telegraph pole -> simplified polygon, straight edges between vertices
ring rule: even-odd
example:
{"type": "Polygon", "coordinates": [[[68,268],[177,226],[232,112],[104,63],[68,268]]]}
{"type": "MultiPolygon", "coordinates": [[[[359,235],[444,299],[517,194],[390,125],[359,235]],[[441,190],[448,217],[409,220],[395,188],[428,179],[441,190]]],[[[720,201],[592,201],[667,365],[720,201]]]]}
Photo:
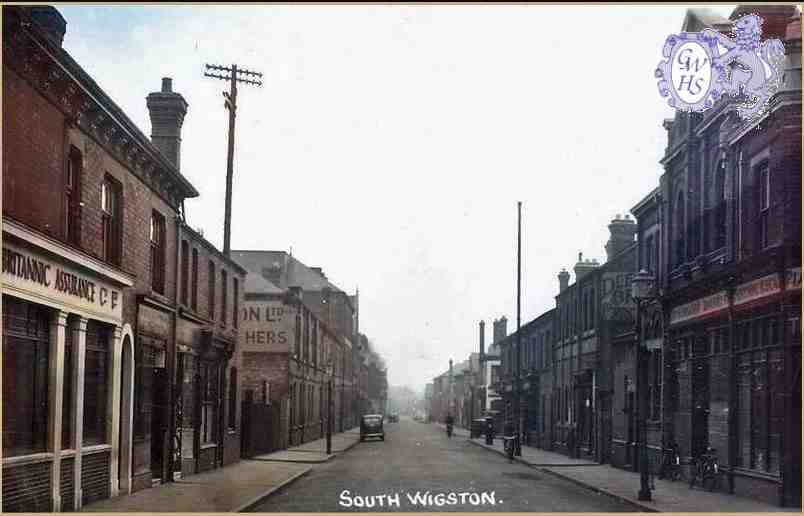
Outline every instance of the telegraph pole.
{"type": "Polygon", "coordinates": [[[227,169],[225,201],[224,239],[223,252],[227,257],[230,253],[231,219],[231,206],[235,125],[237,102],[237,83],[243,83],[261,86],[262,82],[258,80],[241,77],[239,75],[262,78],[262,73],[255,72],[240,68],[235,64],[228,67],[206,64],[206,69],[221,72],[217,73],[204,72],[204,76],[230,81],[230,90],[227,94],[224,90],[225,106],[229,113],[228,140],[227,169]]]}
{"type": "Polygon", "coordinates": [[[521,439],[523,427],[521,401],[521,337],[520,333],[521,323],[521,203],[519,200],[518,205],[518,220],[517,243],[517,320],[516,343],[516,400],[515,411],[517,422],[517,433],[515,441],[515,455],[521,456],[521,439]]]}

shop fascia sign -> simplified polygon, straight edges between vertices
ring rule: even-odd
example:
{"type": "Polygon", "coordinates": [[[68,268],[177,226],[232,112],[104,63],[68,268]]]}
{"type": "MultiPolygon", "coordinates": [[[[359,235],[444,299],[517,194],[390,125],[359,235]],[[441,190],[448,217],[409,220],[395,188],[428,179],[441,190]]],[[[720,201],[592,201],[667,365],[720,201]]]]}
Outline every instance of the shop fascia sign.
{"type": "Polygon", "coordinates": [[[2,247],[2,286],[10,293],[15,293],[28,300],[70,309],[82,314],[99,316],[108,319],[120,320],[122,316],[122,291],[94,276],[88,276],[76,267],[53,260],[41,254],[7,243],[2,247]]]}
{"type": "MultiPolygon", "coordinates": [[[[714,294],[677,307],[671,311],[670,324],[675,324],[715,313],[728,308],[728,296],[724,290],[714,294]]],[[[734,290],[734,306],[736,307],[782,292],[782,285],[779,275],[774,273],[740,285],[734,290]]],[[[801,267],[785,270],[784,279],[785,289],[789,291],[801,289],[801,267]]]]}

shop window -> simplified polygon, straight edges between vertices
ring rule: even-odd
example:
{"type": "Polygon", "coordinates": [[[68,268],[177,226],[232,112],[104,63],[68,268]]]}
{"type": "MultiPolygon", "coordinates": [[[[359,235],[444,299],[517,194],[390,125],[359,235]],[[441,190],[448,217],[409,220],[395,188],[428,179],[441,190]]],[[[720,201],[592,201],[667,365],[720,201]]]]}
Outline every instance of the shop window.
{"type": "Polygon", "coordinates": [[[101,184],[102,233],[103,245],[103,257],[106,261],[116,265],[120,265],[122,242],[122,187],[118,181],[107,175],[101,184]]]}
{"type": "Polygon", "coordinates": [[[157,349],[140,341],[135,350],[135,383],[134,406],[134,440],[144,440],[150,437],[151,429],[153,390],[153,370],[157,365],[157,349]]]}
{"type": "Polygon", "coordinates": [[[80,211],[81,205],[81,185],[83,160],[81,152],[76,148],[71,145],[67,161],[65,180],[64,216],[65,232],[65,236],[68,242],[80,247],[81,231],[80,211]]]}
{"type": "Polygon", "coordinates": [[[3,322],[2,357],[3,400],[2,421],[3,443],[2,451],[4,458],[46,451],[46,441],[48,421],[48,397],[49,323],[50,312],[45,308],[4,295],[2,301],[3,322]]]}
{"type": "Polygon", "coordinates": [[[198,252],[196,248],[192,248],[192,267],[191,290],[191,309],[196,312],[198,309],[197,303],[198,299],[198,252]]]}
{"type": "Polygon", "coordinates": [[[63,390],[62,423],[62,449],[69,449],[73,448],[71,439],[72,435],[72,423],[73,417],[72,410],[72,397],[73,393],[72,374],[74,356],[73,341],[72,337],[73,333],[69,323],[65,333],[65,344],[63,390]]]}
{"type": "Polygon", "coordinates": [[[237,376],[238,372],[236,367],[232,367],[230,370],[228,396],[228,428],[232,430],[236,428],[237,396],[238,391],[237,384],[237,376]]]}
{"type": "Polygon", "coordinates": [[[201,369],[202,376],[201,401],[201,444],[210,444],[218,442],[218,430],[217,417],[219,402],[218,396],[219,376],[219,368],[214,362],[202,362],[201,369]]]}
{"type": "Polygon", "coordinates": [[[84,385],[83,431],[83,445],[106,444],[107,395],[109,386],[109,342],[111,338],[111,330],[109,326],[89,321],[87,325],[84,385]]]}

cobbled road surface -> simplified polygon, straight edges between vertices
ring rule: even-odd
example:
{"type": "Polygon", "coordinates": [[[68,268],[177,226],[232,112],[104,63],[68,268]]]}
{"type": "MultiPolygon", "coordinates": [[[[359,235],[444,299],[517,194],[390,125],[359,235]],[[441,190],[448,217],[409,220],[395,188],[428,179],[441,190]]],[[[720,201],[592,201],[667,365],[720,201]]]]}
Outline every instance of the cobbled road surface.
{"type": "Polygon", "coordinates": [[[453,436],[450,440],[439,427],[402,418],[399,423],[385,423],[386,441],[369,441],[361,443],[327,463],[316,465],[311,472],[275,493],[254,508],[254,512],[416,512],[420,511],[435,512],[453,511],[470,512],[628,512],[634,508],[608,497],[518,463],[510,463],[502,456],[469,443],[465,437],[453,436]],[[390,502],[397,498],[400,504],[390,502]]]}

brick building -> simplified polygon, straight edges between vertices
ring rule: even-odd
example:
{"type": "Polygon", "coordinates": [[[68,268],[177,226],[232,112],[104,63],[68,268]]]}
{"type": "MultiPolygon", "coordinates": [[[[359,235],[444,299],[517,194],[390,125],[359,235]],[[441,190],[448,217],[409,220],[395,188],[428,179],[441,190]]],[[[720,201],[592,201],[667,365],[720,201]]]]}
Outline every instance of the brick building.
{"type": "MultiPolygon", "coordinates": [[[[800,17],[794,7],[739,6],[731,16],[731,21],[750,11],[763,17],[763,37],[783,40],[786,54],[782,84],[763,117],[747,122],[736,117],[734,99],[725,98],[703,114],[680,114],[665,123],[669,140],[662,162],[664,168],[656,198],[635,208],[645,219],[639,267],[655,270],[661,294],[642,331],[661,342],[661,352],[654,357],[665,377],[650,380],[665,391],[656,397],[656,425],[651,444],[658,447],[662,438],[675,440],[687,459],[709,446],[716,448],[721,464],[728,468],[724,489],[787,505],[800,505],[801,432],[800,397],[801,138],[800,17]],[[650,239],[650,227],[658,228],[659,239],[650,239]]],[[[691,11],[682,30],[708,25],[691,11]]],[[[729,19],[718,24],[729,29],[729,19]]]]}
{"type": "MultiPolygon", "coordinates": [[[[175,457],[182,457],[175,445],[175,369],[178,295],[179,242],[184,226],[182,201],[199,194],[179,171],[179,134],[165,135],[160,124],[153,124],[153,140],[148,139],[61,46],[67,23],[55,9],[45,6],[4,6],[3,141],[3,359],[3,510],[74,510],[93,501],[151,486],[154,479],[171,480],[175,457]]],[[[186,103],[172,91],[169,78],[155,97],[167,97],[174,130],[180,129],[186,103]]],[[[225,266],[232,281],[243,273],[230,264],[225,266]]],[[[225,288],[217,276],[212,288],[225,288]]],[[[228,304],[237,304],[231,289],[228,304]]]]}
{"type": "Polygon", "coordinates": [[[281,448],[319,438],[324,434],[331,387],[333,432],[341,432],[356,425],[362,370],[358,369],[352,344],[355,335],[356,313],[352,311],[357,296],[348,296],[327,280],[320,269],[308,267],[287,253],[270,251],[242,251],[232,251],[232,256],[248,271],[244,305],[242,312],[243,331],[240,336],[243,393],[277,405],[278,409],[271,426],[278,438],[270,446],[274,448],[281,448]]]}

